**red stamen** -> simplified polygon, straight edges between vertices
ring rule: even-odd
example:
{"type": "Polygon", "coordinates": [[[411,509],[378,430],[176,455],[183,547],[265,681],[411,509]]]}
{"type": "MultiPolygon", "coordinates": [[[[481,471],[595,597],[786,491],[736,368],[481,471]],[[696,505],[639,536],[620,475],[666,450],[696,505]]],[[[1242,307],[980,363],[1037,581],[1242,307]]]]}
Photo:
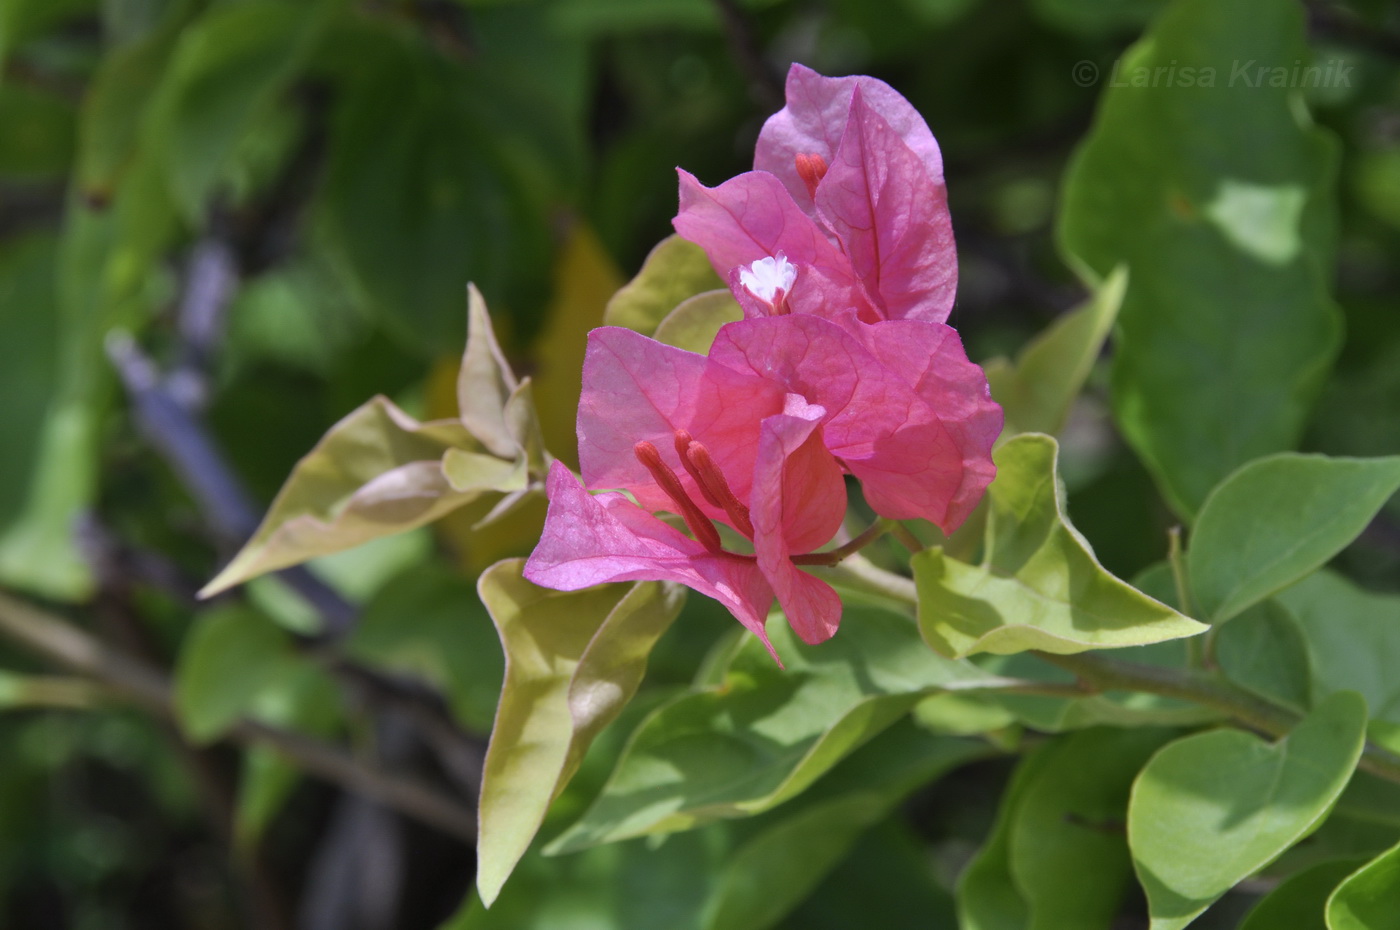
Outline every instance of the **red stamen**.
{"type": "Polygon", "coordinates": [[[682,460],[706,497],[724,510],[735,528],[752,540],[754,534],[754,528],[751,521],[749,510],[735,495],[705,446],[699,442],[690,441],[682,460]]]}
{"type": "Polygon", "coordinates": [[[808,154],[799,153],[795,157],[795,166],[797,172],[809,191],[809,195],[815,198],[817,186],[828,170],[828,166],[824,158],[819,154],[814,153],[808,154]]]}
{"type": "Polygon", "coordinates": [[[675,448],[679,458],[688,473],[695,482],[699,491],[709,504],[718,508],[724,508],[721,500],[714,496],[690,459],[687,451],[693,440],[692,436],[686,430],[678,429],[674,431],[675,448]]]}
{"type": "Polygon", "coordinates": [[[663,461],[657,448],[648,441],[642,440],[634,444],[634,455],[649,471],[657,483],[671,500],[696,539],[709,551],[716,553],[721,552],[721,542],[718,532],[710,521],[689,497],[675,472],[663,461]]]}

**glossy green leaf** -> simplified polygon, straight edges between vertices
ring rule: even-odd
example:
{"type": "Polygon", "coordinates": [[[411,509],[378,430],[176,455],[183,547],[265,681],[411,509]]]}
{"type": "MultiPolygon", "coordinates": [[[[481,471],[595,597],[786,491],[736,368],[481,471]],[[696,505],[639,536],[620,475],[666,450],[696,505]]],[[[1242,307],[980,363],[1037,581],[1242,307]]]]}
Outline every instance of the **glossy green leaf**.
{"type": "Polygon", "coordinates": [[[713,290],[685,299],[661,320],[653,335],[660,342],[702,354],[707,354],[718,331],[724,324],[742,319],[742,310],[728,290],[713,290]]]}
{"type": "Polygon", "coordinates": [[[1237,930],[1319,930],[1323,925],[1326,901],[1338,884],[1365,863],[1363,859],[1326,860],[1290,876],[1271,891],[1254,907],[1240,924],[1237,930]]]}
{"type": "Polygon", "coordinates": [[[1092,729],[1066,736],[1052,743],[1016,801],[1007,844],[1010,873],[1027,907],[1027,930],[1108,930],[1113,924],[1133,869],[1123,828],[1132,781],[1155,750],[1168,738],[1169,732],[1157,729],[1092,729]]]}
{"type": "Polygon", "coordinates": [[[1307,643],[1299,623],[1287,609],[1272,599],[1251,608],[1217,632],[1214,645],[1215,657],[1220,669],[1230,680],[1262,695],[1303,711],[1312,705],[1312,674],[1307,643]]]}
{"type": "Polygon", "coordinates": [[[1153,930],[1176,930],[1187,925],[1228,889],[1269,863],[1313,829],[1345,788],[1360,756],[1365,737],[1366,709],[1364,700],[1355,692],[1339,692],[1321,703],[1286,737],[1272,744],[1237,729],[1221,729],[1186,737],[1165,747],[1148,763],[1134,786],[1128,814],[1128,835],[1140,881],[1147,891],[1153,930]]]}
{"type": "Polygon", "coordinates": [[[476,443],[458,421],[417,422],[385,398],[378,396],[339,421],[296,466],[253,537],[200,594],[207,597],[261,574],[364,543],[372,539],[421,526],[488,492],[522,490],[525,478],[516,463],[484,455],[454,461],[454,476],[449,480],[442,457],[451,450],[470,450],[476,443]]]}
{"type": "Polygon", "coordinates": [[[1326,918],[1328,930],[1397,930],[1400,926],[1400,846],[1396,846],[1364,866],[1342,882],[1326,902],[1326,918]]]}
{"type": "Polygon", "coordinates": [[[1333,458],[1318,455],[1280,454],[1248,464],[1228,477],[1206,500],[1190,540],[1188,571],[1195,604],[1215,624],[1226,620],[1317,569],[1359,535],[1386,500],[1400,488],[1400,456],[1373,459],[1333,458]]]}
{"type": "Polygon", "coordinates": [[[480,812],[478,890],[486,903],[493,901],[543,822],[548,806],[574,774],[590,742],[632,698],[644,674],[648,652],[680,611],[684,595],[679,587],[652,582],[599,587],[576,592],[559,592],[537,587],[521,577],[524,560],[510,560],[489,568],[479,580],[479,593],[498,630],[506,658],[505,678],[483,776],[480,812]]]}
{"type": "Polygon", "coordinates": [[[241,3],[215,7],[182,32],[172,60],[153,101],[150,132],[176,199],[191,222],[201,222],[208,206],[207,200],[235,148],[253,120],[291,81],[301,58],[305,55],[327,4],[312,2],[290,4],[273,0],[247,0],[241,3]]]}
{"type": "Polygon", "coordinates": [[[938,547],[920,552],[912,561],[919,598],[919,626],[927,643],[943,654],[959,657],[977,652],[1010,653],[1033,649],[1062,653],[1153,643],[1200,633],[1205,627],[1131,587],[1101,568],[1087,542],[1066,519],[1056,468],[1057,444],[1050,436],[1026,433],[1003,444],[993,455],[999,473],[987,492],[990,505],[982,565],[974,566],[949,558],[938,547]]]}
{"type": "Polygon", "coordinates": [[[615,294],[606,307],[604,325],[624,326],[651,337],[665,318],[684,301],[697,295],[725,287],[700,247],[673,234],[664,239],[653,248],[637,275],[615,294]]]}
{"type": "Polygon", "coordinates": [[[788,666],[779,670],[757,639],[748,639],[729,665],[722,683],[684,696],[660,708],[637,730],[603,791],[584,817],[549,847],[550,853],[562,853],[631,837],[682,830],[719,818],[752,816],[799,794],[846,755],[889,725],[929,692],[992,679],[971,665],[942,659],[923,647],[907,618],[875,610],[848,607],[841,635],[818,647],[802,645],[784,624],[770,623],[769,634],[788,666]]]}
{"type": "Polygon", "coordinates": [[[996,358],[985,366],[992,396],[1003,408],[1006,419],[1003,440],[1022,432],[1058,433],[1063,427],[1073,402],[1085,383],[1115,321],[1127,286],[1127,269],[1119,267],[1099,286],[1086,304],[1062,316],[1027,345],[1012,362],[996,358]]]}
{"type": "Polygon", "coordinates": [[[1314,688],[1320,696],[1344,689],[1359,691],[1366,699],[1372,718],[1400,725],[1400,683],[1394,670],[1400,666],[1400,595],[1368,592],[1340,575],[1324,570],[1314,574],[1279,594],[1278,599],[1297,620],[1303,629],[1311,659],[1314,688]]]}
{"type": "Polygon", "coordinates": [[[1120,313],[1113,374],[1113,402],[1118,421],[1179,514],[1190,518],[1219,480],[1247,461],[1294,446],[1339,343],[1339,316],[1326,291],[1332,275],[1334,210],[1331,189],[1336,154],[1332,138],[1310,122],[1300,102],[1301,90],[1257,80],[1257,68],[1292,67],[1309,58],[1303,8],[1291,0],[1179,0],[1167,7],[1143,39],[1115,64],[1100,102],[1093,130],[1077,152],[1066,176],[1058,233],[1064,250],[1098,276],[1126,263],[1132,278],[1120,313]],[[1150,79],[1154,69],[1173,69],[1182,80],[1150,79]],[[1132,86],[1132,74],[1147,73],[1149,86],[1132,86]],[[1180,68],[1193,68],[1189,84],[1180,68]]]}

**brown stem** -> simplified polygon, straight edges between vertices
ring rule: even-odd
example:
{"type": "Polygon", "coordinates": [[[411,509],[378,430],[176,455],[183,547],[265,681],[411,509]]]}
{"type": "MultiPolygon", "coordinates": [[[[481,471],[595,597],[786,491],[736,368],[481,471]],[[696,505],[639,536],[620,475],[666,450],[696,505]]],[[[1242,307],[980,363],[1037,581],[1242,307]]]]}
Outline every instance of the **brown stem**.
{"type": "MultiPolygon", "coordinates": [[[[250,719],[236,724],[227,734],[236,741],[264,745],[278,752],[310,774],[365,795],[470,844],[475,842],[476,818],[472,810],[433,787],[406,776],[383,771],[333,745],[250,719]]],[[[164,717],[174,719],[172,690],[165,676],[145,664],[107,648],[95,638],[55,616],[0,593],[0,633],[53,662],[91,678],[164,717]]]]}

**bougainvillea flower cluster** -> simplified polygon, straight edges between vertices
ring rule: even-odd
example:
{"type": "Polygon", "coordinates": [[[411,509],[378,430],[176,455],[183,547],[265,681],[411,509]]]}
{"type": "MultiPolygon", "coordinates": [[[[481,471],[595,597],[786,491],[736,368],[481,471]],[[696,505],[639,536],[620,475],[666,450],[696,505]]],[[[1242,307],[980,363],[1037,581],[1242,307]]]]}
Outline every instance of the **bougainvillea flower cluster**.
{"type": "Polygon", "coordinates": [[[883,518],[928,520],[949,533],[967,518],[995,474],[989,454],[1003,422],[981,369],[968,361],[956,332],[945,324],[956,285],[956,261],[938,147],[918,113],[887,85],[868,77],[827,78],[795,65],[787,82],[787,106],[764,124],[753,170],[709,189],[682,171],[677,232],[701,246],[744,308],[746,319],[723,326],[706,356],[674,348],[622,328],[600,328],[590,335],[578,421],[582,483],[556,462],[548,480],[550,508],[541,542],[527,562],[526,577],[541,585],[569,591],[611,580],[677,581],[717,599],[766,643],[765,617],[775,597],[796,634],[812,644],[836,633],[842,603],[830,585],[804,570],[838,534],[847,510],[846,475],[856,478],[869,505],[883,518]]]}

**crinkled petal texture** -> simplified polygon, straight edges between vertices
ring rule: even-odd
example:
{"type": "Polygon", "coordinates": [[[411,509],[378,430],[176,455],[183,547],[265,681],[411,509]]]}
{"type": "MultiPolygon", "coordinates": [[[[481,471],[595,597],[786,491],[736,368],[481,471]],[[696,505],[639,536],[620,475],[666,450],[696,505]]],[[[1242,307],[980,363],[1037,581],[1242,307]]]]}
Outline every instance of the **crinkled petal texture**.
{"type": "Polygon", "coordinates": [[[680,170],[680,209],[672,224],[681,236],[703,247],[717,273],[726,280],[748,316],[767,315],[773,311],[757,301],[738,280],[739,271],[780,252],[798,269],[797,280],[787,301],[792,311],[834,317],[853,309],[869,320],[880,319],[879,312],[852,270],[851,261],[830,238],[829,234],[795,204],[779,179],[768,172],[754,171],[736,176],[712,189],[704,186],[688,172],[680,170]]]}
{"type": "Polygon", "coordinates": [[[822,439],[827,410],[808,401],[762,370],[732,367],[619,328],[600,328],[589,334],[578,423],[583,486],[560,465],[551,471],[548,488],[550,507],[541,541],[527,563],[526,577],[538,584],[569,590],[606,581],[652,579],[680,582],[722,601],[742,624],[764,639],[763,618],[776,594],[793,629],[807,642],[821,642],[836,632],[842,603],[829,586],[795,566],[791,556],[814,551],[834,538],[847,508],[842,467],[822,439]],[[681,460],[674,438],[680,429],[705,447],[735,498],[749,509],[754,555],[716,552],[653,516],[649,511],[677,511],[677,505],[635,453],[637,442],[651,442],[697,509],[743,533],[727,510],[708,501],[681,460]],[[588,489],[629,491],[638,503],[619,493],[590,494],[588,489]]]}
{"type": "Polygon", "coordinates": [[[754,167],[778,176],[799,206],[810,211],[814,202],[795,167],[798,154],[817,155],[831,165],[842,142],[847,126],[853,96],[858,88],[868,108],[880,117],[918,158],[930,179],[941,188],[943,184],[943,170],[940,150],[925,121],[908,101],[885,82],[866,76],[826,77],[800,64],[792,64],[786,80],[786,106],[764,123],[757,142],[754,167]]]}
{"type": "Polygon", "coordinates": [[[680,172],[680,208],[673,224],[679,234],[701,246],[750,316],[773,311],[749,300],[732,278],[733,270],[781,252],[800,270],[787,309],[836,319],[853,308],[863,322],[906,319],[943,323],[952,309],[957,283],[956,252],[938,147],[926,124],[908,102],[882,82],[866,77],[826,78],[796,64],[788,76],[788,105],[766,123],[756,151],[755,170],[708,189],[686,172],[680,172]],[[823,175],[803,177],[796,167],[798,157],[818,156],[827,167],[823,175]]]}
{"type": "Polygon", "coordinates": [[[748,500],[751,490],[761,421],[784,410],[786,389],[759,373],[745,372],[714,364],[704,356],[668,346],[627,329],[608,327],[593,329],[588,338],[577,424],[582,478],[589,489],[627,489],[646,511],[676,510],[670,499],[633,453],[637,442],[650,441],[673,467],[692,501],[709,517],[733,526],[725,511],[708,503],[681,465],[674,449],[674,432],[682,428],[706,446],[739,500],[748,500]]]}
{"type": "Polygon", "coordinates": [[[851,97],[846,127],[830,167],[816,189],[815,206],[845,248],[855,274],[875,294],[885,319],[910,319],[941,323],[946,320],[954,302],[957,280],[956,250],[942,177],[931,178],[925,164],[883,117],[867,104],[861,88],[857,87],[851,97]]]}
{"type": "Polygon", "coordinates": [[[722,327],[711,349],[711,359],[738,372],[761,373],[828,411],[822,428],[824,445],[860,480],[868,502],[879,514],[896,519],[924,518],[950,533],[970,515],[995,473],[990,451],[1002,427],[1002,410],[990,398],[984,371],[967,359],[956,332],[943,324],[909,321],[841,325],[812,316],[795,315],[742,321],[722,327]]]}
{"type": "Polygon", "coordinates": [[[561,462],[554,462],[547,481],[549,507],[541,540],[527,561],[523,575],[533,583],[558,590],[570,591],[608,582],[648,580],[678,582],[718,600],[772,651],[763,624],[775,593],[755,561],[709,552],[699,543],[646,512],[619,493],[590,494],[561,462]]]}
{"type": "Polygon", "coordinates": [[[839,528],[846,508],[846,492],[839,463],[824,446],[821,425],[827,411],[820,406],[809,404],[799,395],[788,394],[783,413],[766,418],[762,423],[751,510],[757,564],[771,585],[794,631],[808,644],[820,643],[835,634],[841,615],[841,600],[828,584],[798,569],[789,555],[811,551],[830,540],[839,528]]]}

